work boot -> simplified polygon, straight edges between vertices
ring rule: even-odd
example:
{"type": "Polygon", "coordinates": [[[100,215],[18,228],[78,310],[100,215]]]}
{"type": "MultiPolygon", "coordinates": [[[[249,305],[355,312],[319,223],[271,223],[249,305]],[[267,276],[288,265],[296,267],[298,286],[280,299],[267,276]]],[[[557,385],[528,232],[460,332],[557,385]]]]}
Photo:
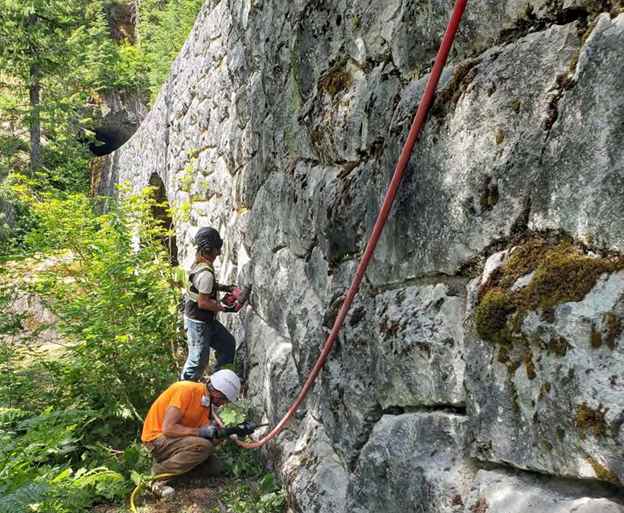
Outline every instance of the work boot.
{"type": "Polygon", "coordinates": [[[165,481],[151,481],[148,486],[150,490],[156,497],[165,498],[169,498],[175,495],[175,489],[168,485],[165,481]]]}

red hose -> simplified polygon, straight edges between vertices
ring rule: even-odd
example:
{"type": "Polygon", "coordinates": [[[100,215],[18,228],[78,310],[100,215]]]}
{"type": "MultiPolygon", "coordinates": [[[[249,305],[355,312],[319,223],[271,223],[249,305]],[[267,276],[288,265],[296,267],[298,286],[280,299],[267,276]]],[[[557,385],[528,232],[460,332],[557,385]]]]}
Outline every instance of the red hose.
{"type": "MultiPolygon", "coordinates": [[[[410,156],[417,141],[434,97],[435,91],[462,18],[468,0],[457,0],[424,93],[395,171],[379,215],[350,288],[329,336],[315,365],[296,400],[282,419],[265,437],[254,443],[247,443],[234,439],[239,446],[247,448],[257,448],[267,443],[281,432],[286,424],[302,403],[313,384],[326,360],[332,348],[363,278],[388,217],[401,181],[407,167],[410,156]]],[[[215,415],[215,419],[221,424],[220,419],[215,415]]]]}

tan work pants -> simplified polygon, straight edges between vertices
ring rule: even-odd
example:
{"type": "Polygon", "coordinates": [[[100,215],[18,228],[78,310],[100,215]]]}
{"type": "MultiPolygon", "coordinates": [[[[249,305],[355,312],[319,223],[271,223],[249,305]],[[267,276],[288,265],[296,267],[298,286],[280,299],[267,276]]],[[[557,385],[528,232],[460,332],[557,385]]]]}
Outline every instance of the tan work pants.
{"type": "Polygon", "coordinates": [[[145,444],[152,455],[154,460],[152,467],[154,475],[166,473],[183,473],[200,466],[198,470],[205,476],[217,476],[221,471],[221,464],[217,457],[213,454],[214,448],[211,442],[203,438],[193,436],[177,438],[172,438],[162,435],[156,439],[145,444]]]}

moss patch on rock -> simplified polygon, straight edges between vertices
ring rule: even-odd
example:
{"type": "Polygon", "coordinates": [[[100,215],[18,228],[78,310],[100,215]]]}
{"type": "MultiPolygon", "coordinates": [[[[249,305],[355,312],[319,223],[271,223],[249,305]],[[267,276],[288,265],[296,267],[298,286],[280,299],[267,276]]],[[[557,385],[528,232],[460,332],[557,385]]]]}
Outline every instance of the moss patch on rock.
{"type": "Polygon", "coordinates": [[[431,115],[436,122],[437,127],[444,125],[447,114],[453,112],[458,102],[466,88],[472,83],[477,72],[476,66],[483,61],[480,59],[465,61],[458,65],[455,70],[454,75],[447,88],[437,94],[435,102],[431,109],[431,115]]]}
{"type": "Polygon", "coordinates": [[[616,272],[624,267],[622,258],[603,258],[591,256],[567,239],[551,241],[533,239],[514,249],[505,265],[495,271],[479,292],[475,321],[477,332],[482,339],[502,343],[511,343],[521,335],[522,324],[529,311],[547,311],[560,304],[580,301],[592,290],[601,274],[616,272]],[[512,288],[518,279],[533,274],[527,286],[512,288]]]}
{"type": "Polygon", "coordinates": [[[610,312],[605,315],[605,321],[607,328],[606,341],[606,345],[611,349],[615,349],[618,340],[622,334],[624,330],[624,323],[621,318],[617,316],[612,312],[610,312]]]}
{"type": "Polygon", "coordinates": [[[349,88],[352,82],[352,77],[351,73],[342,67],[337,66],[332,68],[319,79],[318,85],[318,89],[327,93],[332,99],[336,94],[349,88]]]}
{"type": "Polygon", "coordinates": [[[609,410],[600,404],[597,409],[593,409],[585,403],[577,406],[575,417],[575,426],[580,429],[586,430],[591,430],[595,436],[600,436],[606,434],[607,429],[606,414],[609,410]]]}
{"type": "Polygon", "coordinates": [[[595,458],[591,456],[587,456],[587,460],[590,465],[594,471],[597,478],[614,484],[619,485],[622,483],[620,481],[614,473],[598,462],[595,458]]]}

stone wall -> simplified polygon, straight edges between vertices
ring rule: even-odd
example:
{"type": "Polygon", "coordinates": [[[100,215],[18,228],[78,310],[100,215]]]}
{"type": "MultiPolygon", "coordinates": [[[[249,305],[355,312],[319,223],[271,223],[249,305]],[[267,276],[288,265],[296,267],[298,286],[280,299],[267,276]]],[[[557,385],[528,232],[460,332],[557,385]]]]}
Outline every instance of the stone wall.
{"type": "MultiPolygon", "coordinates": [[[[624,512],[624,406],[624,144],[624,13],[618,0],[472,0],[469,5],[431,113],[358,298],[313,392],[286,431],[266,450],[287,486],[292,511],[521,513],[624,512]]],[[[454,3],[450,0],[292,0],[208,0],[148,118],[127,145],[100,163],[97,191],[109,195],[115,183],[130,181],[138,191],[156,174],[163,178],[171,205],[191,207],[178,215],[178,247],[188,266],[191,237],[200,225],[216,225],[226,237],[219,273],[223,282],[254,283],[252,305],[229,323],[236,332],[248,372],[249,393],[259,417],[275,424],[287,410],[316,359],[351,280],[381,204],[454,3]]]]}

